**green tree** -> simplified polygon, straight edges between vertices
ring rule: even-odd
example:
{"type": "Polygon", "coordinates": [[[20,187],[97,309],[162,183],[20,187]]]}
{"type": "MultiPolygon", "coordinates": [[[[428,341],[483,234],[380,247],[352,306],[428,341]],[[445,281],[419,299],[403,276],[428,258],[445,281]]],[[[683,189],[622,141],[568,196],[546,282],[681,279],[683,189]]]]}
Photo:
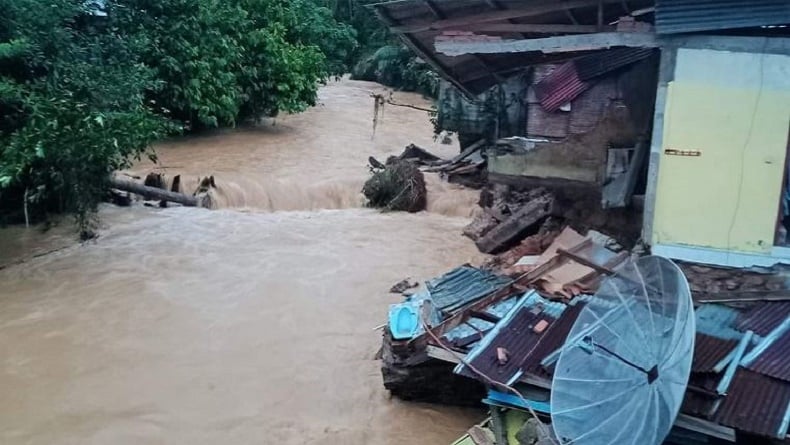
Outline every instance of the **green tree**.
{"type": "Polygon", "coordinates": [[[117,20],[122,32],[144,43],[140,53],[141,60],[154,71],[159,87],[153,96],[162,111],[169,111],[173,117],[188,125],[207,126],[234,125],[241,105],[237,74],[242,56],[242,49],[238,37],[248,22],[246,11],[233,2],[218,0],[120,0],[110,4],[109,14],[117,20]]]}
{"type": "Polygon", "coordinates": [[[82,2],[70,0],[0,0],[3,18],[0,24],[2,62],[0,70],[0,107],[4,110],[0,133],[0,208],[5,214],[19,217],[23,208],[35,219],[50,211],[74,211],[84,232],[90,228],[93,214],[104,193],[109,175],[115,170],[127,166],[129,160],[142,155],[153,140],[164,135],[169,127],[143,105],[144,92],[153,86],[152,73],[136,60],[136,45],[119,37],[108,24],[97,24],[96,17],[82,2]]]}

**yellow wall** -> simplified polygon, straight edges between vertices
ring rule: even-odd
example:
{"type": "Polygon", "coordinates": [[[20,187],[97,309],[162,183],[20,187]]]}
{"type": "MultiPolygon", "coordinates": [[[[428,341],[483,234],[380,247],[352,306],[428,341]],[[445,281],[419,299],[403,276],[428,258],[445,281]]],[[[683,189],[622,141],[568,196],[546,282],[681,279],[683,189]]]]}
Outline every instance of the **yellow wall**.
{"type": "Polygon", "coordinates": [[[686,245],[756,253],[770,253],[773,243],[783,177],[790,118],[790,57],[785,56],[682,49],[678,52],[675,79],[669,86],[664,122],[664,141],[659,167],[653,230],[653,244],[686,245]],[[669,155],[664,152],[668,149],[699,151],[699,157],[669,155]]]}

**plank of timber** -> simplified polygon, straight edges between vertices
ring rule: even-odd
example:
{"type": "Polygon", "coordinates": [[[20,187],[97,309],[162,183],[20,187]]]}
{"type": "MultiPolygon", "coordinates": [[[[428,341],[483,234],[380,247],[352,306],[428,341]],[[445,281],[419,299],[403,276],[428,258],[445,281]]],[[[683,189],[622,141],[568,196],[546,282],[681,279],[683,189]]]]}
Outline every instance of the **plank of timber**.
{"type": "Polygon", "coordinates": [[[553,203],[552,199],[548,198],[539,198],[530,202],[513,214],[509,218],[492,229],[484,236],[476,241],[477,246],[481,252],[490,254],[502,249],[515,240],[527,230],[545,217],[551,214],[553,203]]]}
{"type": "Polygon", "coordinates": [[[736,440],[735,430],[731,428],[706,420],[684,414],[680,414],[675,421],[675,426],[692,431],[701,433],[709,436],[714,437],[730,442],[735,442],[736,440]]]}
{"type": "Polygon", "coordinates": [[[465,358],[465,354],[460,353],[456,356],[441,347],[432,345],[428,345],[426,349],[427,351],[427,355],[432,358],[443,361],[456,364],[461,363],[460,358],[465,358]]]}
{"type": "Polygon", "coordinates": [[[473,144],[468,147],[464,150],[457,156],[450,160],[450,164],[454,164],[459,162],[471,155],[476,151],[480,149],[484,144],[486,142],[485,139],[480,139],[473,144]]]}
{"type": "MultiPolygon", "coordinates": [[[[461,28],[462,31],[481,32],[502,32],[544,34],[550,34],[554,33],[563,34],[580,34],[601,32],[596,25],[575,25],[553,24],[529,24],[507,23],[489,23],[485,22],[468,25],[461,28]]],[[[602,31],[615,31],[617,27],[607,26],[602,31]]]]}
{"type": "Polygon", "coordinates": [[[142,184],[112,176],[110,179],[110,185],[116,189],[137,194],[148,199],[153,199],[170,202],[174,202],[189,207],[199,207],[199,201],[196,197],[152,187],[148,187],[142,184]]]}
{"type": "Polygon", "coordinates": [[[564,0],[566,1],[549,0],[545,0],[540,3],[527,7],[493,11],[442,20],[438,20],[424,24],[399,26],[391,27],[390,30],[395,33],[409,34],[431,30],[440,30],[460,27],[472,24],[484,22],[493,22],[516,18],[532,17],[566,9],[594,6],[598,5],[600,1],[604,3],[617,3],[621,0],[564,0]]]}
{"type": "Polygon", "coordinates": [[[449,40],[437,40],[434,45],[437,52],[450,56],[457,56],[469,54],[496,54],[530,52],[556,53],[606,49],[614,47],[630,47],[651,48],[658,47],[659,43],[654,33],[601,32],[592,34],[559,36],[533,39],[477,41],[449,40]]]}

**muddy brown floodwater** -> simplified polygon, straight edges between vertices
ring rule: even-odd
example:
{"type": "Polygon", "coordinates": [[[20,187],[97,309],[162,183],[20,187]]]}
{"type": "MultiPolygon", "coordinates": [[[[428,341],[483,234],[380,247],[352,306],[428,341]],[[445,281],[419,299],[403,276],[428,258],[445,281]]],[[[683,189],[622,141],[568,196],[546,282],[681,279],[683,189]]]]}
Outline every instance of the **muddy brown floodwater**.
{"type": "MultiPolygon", "coordinates": [[[[321,89],[321,105],[301,115],[285,117],[259,127],[170,142],[158,147],[162,170],[195,181],[198,175],[215,174],[218,184],[217,197],[224,209],[212,211],[197,209],[103,208],[101,238],[85,245],[73,245],[62,226],[42,235],[35,229],[0,229],[0,266],[27,256],[26,261],[0,271],[0,444],[144,444],[447,444],[482,416],[480,411],[404,403],[390,398],[382,388],[378,362],[373,359],[381,340],[374,328],[384,322],[387,305],[400,299],[385,291],[406,275],[423,280],[464,262],[480,260],[474,245],[459,234],[473,207],[475,194],[430,179],[430,211],[417,214],[384,214],[361,208],[358,192],[367,174],[367,156],[387,157],[411,142],[449,156],[458,148],[435,144],[426,113],[388,106],[372,141],[372,102],[368,91],[381,89],[373,84],[343,81],[321,89]],[[64,244],[68,248],[36,258],[31,255],[64,244]]],[[[426,106],[418,96],[398,94],[396,100],[426,106]]],[[[153,168],[143,163],[132,170],[144,172],[153,168]]]]}

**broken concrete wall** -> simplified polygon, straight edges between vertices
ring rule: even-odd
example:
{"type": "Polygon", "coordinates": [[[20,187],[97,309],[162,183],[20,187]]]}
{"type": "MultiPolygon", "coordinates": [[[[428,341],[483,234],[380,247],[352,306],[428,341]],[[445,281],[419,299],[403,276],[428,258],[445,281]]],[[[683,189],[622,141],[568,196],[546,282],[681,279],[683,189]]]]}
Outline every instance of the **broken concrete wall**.
{"type": "Polygon", "coordinates": [[[489,156],[489,171],[495,175],[524,176],[538,178],[553,178],[602,186],[606,179],[606,166],[610,148],[634,147],[640,136],[644,137],[649,131],[655,95],[655,60],[649,59],[638,63],[619,74],[611,75],[600,80],[561,110],[548,112],[542,107],[533,87],[555,69],[555,65],[544,65],[536,68],[532,83],[527,96],[527,137],[535,141],[533,150],[526,153],[493,152],[489,156]]]}
{"type": "Polygon", "coordinates": [[[489,153],[489,172],[502,175],[530,176],[537,178],[556,178],[593,184],[602,185],[604,180],[609,147],[632,147],[636,141],[636,134],[627,108],[620,101],[611,101],[598,117],[593,125],[587,113],[584,119],[579,119],[576,125],[590,127],[589,131],[570,135],[560,141],[536,143],[533,150],[527,153],[489,153]]]}

